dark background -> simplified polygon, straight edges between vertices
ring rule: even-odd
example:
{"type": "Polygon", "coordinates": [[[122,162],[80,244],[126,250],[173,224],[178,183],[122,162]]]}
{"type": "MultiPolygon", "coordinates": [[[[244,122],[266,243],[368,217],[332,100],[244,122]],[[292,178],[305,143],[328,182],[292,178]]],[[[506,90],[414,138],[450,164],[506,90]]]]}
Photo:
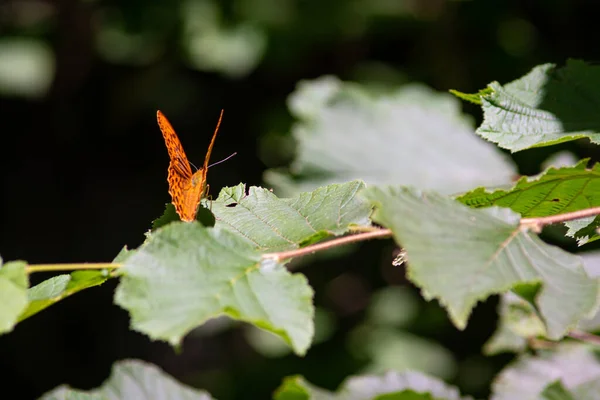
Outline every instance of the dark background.
{"type": "MultiPolygon", "coordinates": [[[[346,80],[394,85],[418,81],[442,91],[476,92],[494,79],[503,83],[518,78],[540,63],[564,63],[567,58],[599,59],[597,16],[591,2],[566,0],[527,1],[363,0],[244,0],[187,2],[204,7],[199,18],[187,18],[195,27],[187,27],[184,1],[0,1],[0,58],[16,57],[1,44],[19,37],[47,46],[56,66],[46,89],[33,94],[6,86],[15,70],[0,70],[0,159],[2,190],[0,209],[0,254],[4,260],[23,259],[30,263],[110,262],[124,245],[135,248],[169,199],[166,180],[168,156],[154,116],[159,108],[171,119],[191,161],[200,166],[221,107],[226,112],[211,160],[220,160],[236,150],[239,155],[209,171],[210,192],[216,197],[220,188],[241,182],[259,186],[264,169],[286,164],[290,155],[279,155],[273,143],[288,134],[291,122],[285,102],[299,80],[331,74],[346,80]],[[191,60],[189,38],[241,29],[254,29],[263,44],[263,51],[248,50],[255,63],[238,58],[239,50],[222,57],[226,42],[219,42],[203,56],[208,63],[191,60]],[[206,28],[210,7],[220,13],[216,27],[206,28]]],[[[313,347],[304,359],[291,355],[269,359],[247,343],[241,323],[212,335],[187,337],[180,354],[128,329],[128,314],[111,303],[116,281],[82,292],[21,323],[11,333],[0,337],[0,380],[3,394],[13,389],[20,399],[34,398],[62,383],[85,389],[98,386],[108,377],[113,361],[135,357],[155,363],[177,379],[208,390],[219,399],[268,398],[286,375],[303,374],[313,383],[332,389],[369,362],[348,351],[347,336],[363,319],[371,294],[388,285],[407,285],[401,268],[391,267],[394,246],[389,242],[372,242],[338,258],[316,260],[302,267],[316,291],[316,303],[333,314],[336,326],[328,340],[313,347]]],[[[451,382],[470,394],[487,397],[491,378],[511,356],[482,357],[481,346],[495,329],[495,298],[477,308],[465,332],[456,331],[435,303],[420,303],[422,314],[406,330],[439,342],[451,351],[458,363],[451,382]]],[[[521,173],[536,173],[551,148],[515,154],[521,173]]],[[[577,144],[562,145],[580,156],[594,156],[593,149],[577,144]]],[[[465,103],[464,109],[480,119],[480,109],[465,103]]],[[[30,278],[34,284],[52,275],[36,274],[30,278]]]]}

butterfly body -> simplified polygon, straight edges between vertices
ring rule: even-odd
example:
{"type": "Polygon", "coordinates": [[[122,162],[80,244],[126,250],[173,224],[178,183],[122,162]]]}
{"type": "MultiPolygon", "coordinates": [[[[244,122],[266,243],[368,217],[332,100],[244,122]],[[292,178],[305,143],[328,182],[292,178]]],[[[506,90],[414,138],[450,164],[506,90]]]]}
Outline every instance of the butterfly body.
{"type": "Polygon", "coordinates": [[[190,222],[195,220],[199,203],[207,195],[207,173],[209,160],[222,117],[223,111],[221,111],[221,115],[207,151],[203,167],[193,173],[180,141],[171,125],[163,113],[157,110],[157,120],[168,150],[170,161],[168,172],[169,193],[176,211],[182,221],[190,222]]]}

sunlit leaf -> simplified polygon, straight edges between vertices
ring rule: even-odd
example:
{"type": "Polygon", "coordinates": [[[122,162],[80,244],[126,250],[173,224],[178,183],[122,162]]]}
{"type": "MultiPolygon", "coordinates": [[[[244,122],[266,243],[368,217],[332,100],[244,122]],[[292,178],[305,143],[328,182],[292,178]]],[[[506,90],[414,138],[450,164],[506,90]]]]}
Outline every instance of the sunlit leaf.
{"type": "Polygon", "coordinates": [[[397,242],[408,252],[408,277],[421,288],[424,296],[429,299],[436,298],[447,309],[454,324],[461,329],[465,327],[470,313],[475,304],[493,294],[502,293],[511,289],[523,299],[534,304],[544,321],[548,337],[555,339],[561,338],[582,319],[595,313],[597,307],[598,281],[587,276],[580,258],[543,242],[536,235],[522,229],[519,224],[520,216],[507,209],[494,207],[478,210],[469,208],[453,200],[432,192],[423,192],[403,187],[371,187],[362,192],[377,206],[373,220],[391,229],[397,242]]]}
{"type": "Polygon", "coordinates": [[[27,291],[29,284],[26,268],[27,264],[22,261],[15,261],[2,264],[2,260],[0,257],[0,333],[8,332],[12,330],[18,321],[19,314],[27,307],[28,300],[27,297],[27,291]]]}
{"type": "Polygon", "coordinates": [[[600,121],[597,110],[597,105],[600,100],[600,66],[587,64],[581,61],[569,60],[565,66],[560,68],[553,64],[539,65],[523,77],[505,85],[493,82],[487,87],[492,91],[487,95],[481,97],[484,116],[484,121],[477,131],[484,138],[514,152],[533,147],[550,145],[582,138],[588,138],[594,143],[600,143],[600,121]]]}
{"type": "MultiPolygon", "coordinates": [[[[474,208],[494,206],[507,207],[525,217],[542,217],[600,206],[600,164],[596,163],[590,170],[586,168],[588,160],[584,159],[575,165],[558,168],[550,168],[540,175],[532,178],[522,177],[512,189],[489,191],[484,188],[478,188],[462,195],[456,199],[467,205],[474,208]]],[[[570,229],[568,235],[579,238],[580,244],[600,238],[595,230],[600,222],[591,217],[565,223],[570,229]]]]}
{"type": "Polygon", "coordinates": [[[211,396],[204,391],[187,387],[176,381],[155,366],[141,361],[133,360],[120,361],[114,366],[110,377],[101,387],[88,391],[73,389],[66,386],[61,386],[42,396],[40,400],[131,400],[135,399],[154,400],[172,399],[183,400],[212,400],[211,396]]]}
{"type": "Polygon", "coordinates": [[[247,242],[227,231],[219,228],[206,228],[197,223],[171,223],[152,234],[145,244],[126,260],[122,271],[123,275],[115,296],[115,302],[130,312],[132,320],[132,328],[148,335],[152,338],[169,341],[173,345],[178,345],[185,334],[210,319],[222,315],[248,322],[278,335],[299,354],[305,354],[313,335],[313,321],[312,290],[303,275],[289,273],[282,265],[269,260],[262,260],[261,255],[247,242]]]}
{"type": "Polygon", "coordinates": [[[336,393],[329,392],[314,386],[299,376],[286,378],[275,394],[274,400],[369,400],[374,399],[385,400],[468,400],[472,397],[461,397],[460,392],[456,389],[437,379],[415,372],[408,372],[400,373],[391,371],[381,376],[368,375],[352,377],[345,381],[336,393]]]}
{"type": "Polygon", "coordinates": [[[19,317],[19,322],[28,318],[63,299],[80,291],[89,288],[100,285],[110,277],[106,271],[77,271],[70,274],[65,274],[56,276],[44,281],[37,285],[29,289],[27,293],[29,302],[27,307],[19,317]]]}
{"type": "Polygon", "coordinates": [[[403,184],[450,193],[462,192],[476,186],[495,186],[508,183],[515,172],[512,163],[493,146],[476,137],[470,118],[461,113],[459,100],[446,93],[437,93],[423,86],[405,86],[391,93],[373,95],[357,84],[343,83],[332,77],[326,77],[313,81],[301,82],[289,101],[290,112],[300,120],[294,125],[292,133],[298,144],[297,156],[290,169],[290,175],[272,169],[265,174],[266,181],[281,191],[288,192],[312,189],[330,183],[361,179],[370,184],[403,184]]]}
{"type": "Polygon", "coordinates": [[[560,381],[563,387],[571,393],[573,398],[579,400],[590,400],[597,399],[598,391],[592,392],[591,388],[600,388],[600,364],[591,347],[572,343],[558,345],[555,350],[541,351],[536,356],[524,355],[511,364],[498,375],[492,387],[493,394],[490,400],[536,400],[542,398],[541,394],[546,390],[546,398],[551,399],[548,395],[553,391],[557,393],[558,389],[555,385],[555,381],[560,381]],[[547,388],[552,385],[555,388],[547,388]]]}
{"type": "MultiPolygon", "coordinates": [[[[540,316],[532,305],[512,293],[507,293],[501,296],[499,308],[499,325],[497,330],[484,347],[484,351],[488,354],[494,354],[507,351],[512,352],[518,352],[526,348],[527,338],[534,338],[544,334],[544,324],[540,316]]],[[[600,278],[600,251],[582,253],[581,257],[586,271],[589,276],[593,278],[600,278]]],[[[595,331],[600,330],[600,312],[597,312],[593,317],[580,320],[577,325],[577,329],[585,331],[595,331]]]]}
{"type": "Polygon", "coordinates": [[[582,161],[571,152],[567,151],[560,151],[552,154],[541,164],[540,169],[542,170],[546,170],[550,168],[553,168],[557,169],[565,167],[573,167],[582,161]]]}
{"type": "Polygon", "coordinates": [[[507,292],[501,296],[498,308],[499,320],[498,326],[492,337],[485,344],[483,350],[485,354],[492,355],[504,352],[519,352],[525,349],[527,345],[527,338],[542,336],[545,334],[545,326],[534,306],[511,292],[507,292]]]}
{"type": "Polygon", "coordinates": [[[363,199],[357,196],[357,192],[364,187],[364,183],[357,181],[326,186],[311,192],[302,193],[292,198],[279,198],[265,188],[251,187],[247,193],[244,184],[223,189],[217,199],[211,204],[216,220],[215,226],[230,231],[256,248],[265,251],[278,251],[292,249],[321,240],[326,237],[345,233],[353,225],[369,225],[370,204],[363,199]]]}
{"type": "MultiPolygon", "coordinates": [[[[269,358],[276,358],[285,356],[291,352],[290,347],[279,337],[271,334],[261,329],[250,326],[245,331],[245,337],[248,343],[256,351],[262,355],[269,358]]],[[[335,329],[335,320],[332,312],[320,308],[316,308],[314,318],[315,334],[314,332],[313,346],[317,344],[325,341],[331,337],[335,329]]]]}

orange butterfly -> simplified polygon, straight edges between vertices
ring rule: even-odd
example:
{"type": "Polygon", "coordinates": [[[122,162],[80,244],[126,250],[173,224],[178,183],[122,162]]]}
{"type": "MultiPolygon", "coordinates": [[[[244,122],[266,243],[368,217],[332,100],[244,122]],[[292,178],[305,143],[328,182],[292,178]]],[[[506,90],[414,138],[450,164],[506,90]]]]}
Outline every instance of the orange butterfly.
{"type": "Polygon", "coordinates": [[[193,173],[180,141],[170,123],[161,111],[157,111],[157,118],[158,124],[163,135],[170,159],[170,163],[168,169],[168,175],[169,193],[172,198],[172,202],[181,220],[186,222],[190,222],[195,220],[200,200],[205,197],[207,190],[207,182],[206,180],[209,160],[215,140],[223,115],[223,110],[222,110],[215,130],[207,151],[204,162],[203,167],[193,173]]]}

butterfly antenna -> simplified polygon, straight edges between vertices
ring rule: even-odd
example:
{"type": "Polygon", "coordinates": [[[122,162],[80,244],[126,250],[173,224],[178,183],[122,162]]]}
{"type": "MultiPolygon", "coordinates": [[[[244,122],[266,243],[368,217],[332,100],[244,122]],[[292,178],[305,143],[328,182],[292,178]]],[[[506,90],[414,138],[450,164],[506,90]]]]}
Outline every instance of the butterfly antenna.
{"type": "Polygon", "coordinates": [[[224,159],[214,163],[208,166],[209,169],[211,167],[217,165],[224,162],[228,160],[237,154],[237,152],[235,152],[233,153],[224,159]]]}
{"type": "Polygon", "coordinates": [[[197,166],[190,161],[188,159],[188,161],[190,164],[191,165],[195,168],[196,172],[198,170],[197,166]]]}
{"type": "Polygon", "coordinates": [[[206,171],[208,168],[209,159],[212,152],[212,150],[215,140],[218,131],[221,123],[224,111],[222,109],[214,132],[206,154],[205,159],[203,166],[203,169],[206,171]]]}

